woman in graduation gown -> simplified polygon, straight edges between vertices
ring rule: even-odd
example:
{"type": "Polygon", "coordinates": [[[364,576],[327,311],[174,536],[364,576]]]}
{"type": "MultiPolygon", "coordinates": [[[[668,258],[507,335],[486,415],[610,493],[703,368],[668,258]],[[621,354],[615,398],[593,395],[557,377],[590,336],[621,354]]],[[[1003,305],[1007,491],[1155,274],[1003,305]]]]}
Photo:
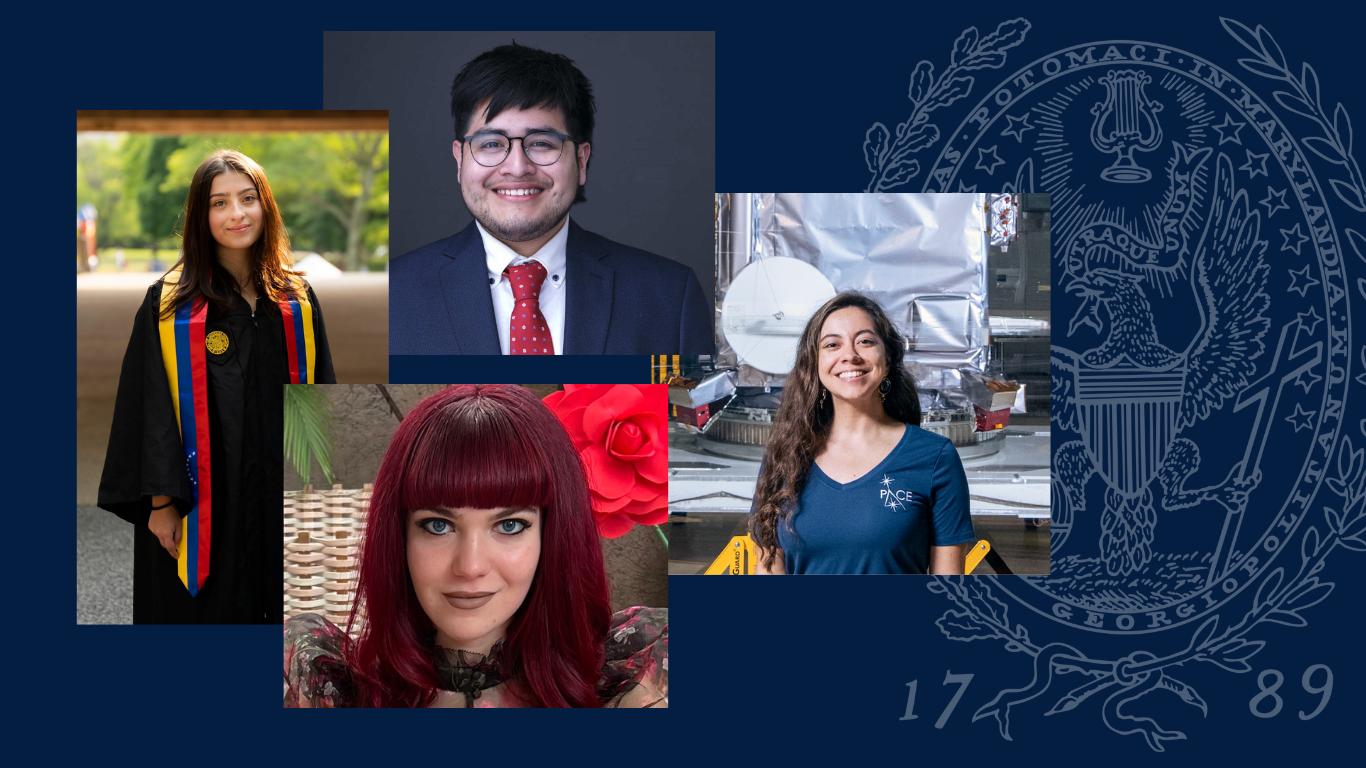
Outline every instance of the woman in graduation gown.
{"type": "Polygon", "coordinates": [[[292,271],[288,237],[264,172],[255,161],[237,152],[220,150],[207,157],[194,174],[185,205],[181,261],[149,289],[134,321],[132,335],[122,366],[109,444],[97,504],[134,525],[134,623],[277,623],[282,621],[279,540],[281,520],[283,384],[335,382],[319,301],[300,274],[292,271]]]}

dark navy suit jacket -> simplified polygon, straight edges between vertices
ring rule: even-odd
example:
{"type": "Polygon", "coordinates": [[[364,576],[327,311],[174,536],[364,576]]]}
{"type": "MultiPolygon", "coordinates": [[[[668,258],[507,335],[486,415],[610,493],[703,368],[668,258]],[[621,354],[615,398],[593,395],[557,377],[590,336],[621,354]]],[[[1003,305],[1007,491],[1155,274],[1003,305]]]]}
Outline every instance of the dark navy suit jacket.
{"type": "MultiPolygon", "coordinates": [[[[566,302],[563,336],[564,354],[710,354],[714,353],[713,316],[694,271],[680,263],[588,233],[570,220],[566,248],[566,302]]],[[[497,323],[508,321],[494,316],[483,241],[474,222],[459,233],[394,259],[390,266],[390,354],[450,355],[459,354],[500,355],[497,323]]]]}

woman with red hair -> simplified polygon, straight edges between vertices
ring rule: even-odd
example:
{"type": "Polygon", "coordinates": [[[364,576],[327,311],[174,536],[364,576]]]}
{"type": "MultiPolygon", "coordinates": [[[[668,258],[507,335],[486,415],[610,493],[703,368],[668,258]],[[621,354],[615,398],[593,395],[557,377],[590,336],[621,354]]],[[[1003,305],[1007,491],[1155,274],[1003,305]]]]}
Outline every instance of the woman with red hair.
{"type": "Polygon", "coordinates": [[[567,433],[552,412],[523,387],[512,385],[454,385],[424,400],[402,421],[382,462],[371,503],[361,555],[357,602],[346,634],[316,615],[297,616],[284,625],[285,707],[600,707],[667,707],[667,610],[633,608],[613,615],[584,467],[567,433]]]}

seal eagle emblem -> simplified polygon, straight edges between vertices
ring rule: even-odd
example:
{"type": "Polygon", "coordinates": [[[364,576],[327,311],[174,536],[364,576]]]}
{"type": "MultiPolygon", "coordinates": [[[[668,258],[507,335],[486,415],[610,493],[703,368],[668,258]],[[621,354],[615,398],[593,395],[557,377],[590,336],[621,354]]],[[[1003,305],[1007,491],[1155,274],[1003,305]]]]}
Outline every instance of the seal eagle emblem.
{"type": "MultiPolygon", "coordinates": [[[[1166,252],[1177,270],[1184,253],[1194,251],[1190,285],[1199,305],[1202,327],[1180,353],[1161,343],[1143,283],[1160,258],[1133,263],[1130,253],[1118,250],[1117,241],[1138,242],[1120,228],[1102,225],[1080,229],[1063,250],[1071,255],[1065,289],[1083,299],[1068,327],[1069,336],[1084,324],[1104,334],[1101,343],[1079,354],[1055,346],[1051,363],[1053,385],[1067,394],[1055,399],[1059,427],[1081,433],[1081,440],[1065,443],[1054,451],[1065,503],[1080,511],[1086,508],[1084,486],[1093,471],[1104,476],[1106,487],[1099,551],[1108,575],[1127,576],[1144,568],[1152,559],[1153,532],[1157,522],[1152,483],[1160,478],[1162,510],[1175,511],[1213,500],[1226,509],[1231,520],[1241,516],[1261,471],[1240,461],[1218,485],[1188,490],[1185,483],[1200,466],[1200,448],[1180,433],[1221,408],[1252,381],[1270,324],[1268,317],[1266,241],[1260,238],[1260,212],[1251,209],[1245,190],[1236,189],[1232,161],[1222,152],[1218,157],[1208,218],[1193,250],[1179,237],[1166,252]]],[[[1192,176],[1213,152],[1209,146],[1187,156],[1178,144],[1173,169],[1187,165],[1192,176]]]]}
{"type": "Polygon", "coordinates": [[[1334,382],[1323,375],[1334,333],[1345,342],[1346,318],[1322,291],[1342,281],[1333,232],[1325,223],[1312,171],[1269,106],[1231,74],[1189,52],[1149,42],[1111,41],[1074,46],[1036,60],[989,91],[947,139],[925,180],[926,191],[1002,189],[1051,193],[1055,329],[1051,357],[1054,470],[1051,575],[1000,585],[1051,619],[1096,632],[1161,632],[1168,624],[1192,622],[1231,598],[1271,564],[1266,541],[1282,546],[1289,532],[1268,529],[1287,518],[1273,504],[1248,505],[1253,490],[1263,499],[1293,497],[1292,479],[1278,472],[1270,487],[1261,467],[1268,443],[1304,454],[1322,438],[1322,450],[1333,444],[1311,420],[1337,431],[1340,404],[1330,413],[1321,400],[1334,382]],[[1147,179],[1134,151],[1164,157],[1147,179]],[[1276,204],[1293,190],[1302,199],[1298,210],[1276,204]],[[1319,232],[1312,254],[1295,235],[1319,232]],[[975,163],[983,144],[999,162],[975,163]]]}
{"type": "MultiPolygon", "coordinates": [[[[1312,66],[1291,67],[1267,30],[1222,18],[1223,28],[1253,56],[1238,61],[1244,70],[1281,84],[1270,101],[1210,59],[1151,41],[1117,40],[1083,43],[1042,56],[991,86],[925,163],[924,192],[1050,192],[1053,241],[1053,308],[1057,318],[1050,359],[1054,457],[1051,574],[1001,580],[936,577],[927,587],[953,604],[935,623],[947,639],[1003,641],[1005,651],[1032,657],[1033,677],[1024,687],[1006,688],[977,710],[972,720],[993,719],[1009,741],[1011,709],[1053,691],[1048,716],[1071,711],[1105,691],[1099,719],[1117,735],[1138,735],[1155,751],[1184,736],[1137,710],[1172,701],[1207,713],[1213,704],[1175,676],[1187,662],[1206,662],[1232,673],[1250,673],[1266,623],[1298,628],[1335,587],[1321,573],[1334,549],[1366,551],[1366,450],[1354,448],[1343,424],[1366,426],[1359,407],[1349,418],[1346,396],[1352,362],[1345,249],[1366,260],[1366,237],[1348,228],[1342,239],[1329,211],[1333,195],[1354,212],[1366,213],[1366,179],[1351,152],[1351,124],[1343,105],[1325,111],[1312,66]],[[1042,642],[1010,613],[1010,600],[1054,623],[1042,642]],[[1292,112],[1319,132],[1297,140],[1282,119],[1292,112]],[[1307,152],[1330,163],[1327,195],[1307,152]]],[[[920,142],[899,163],[942,138],[916,99],[916,78],[932,68],[922,61],[911,78],[916,111],[898,136],[919,125],[920,142]]],[[[875,192],[891,183],[875,129],[864,144],[875,192]]]]}

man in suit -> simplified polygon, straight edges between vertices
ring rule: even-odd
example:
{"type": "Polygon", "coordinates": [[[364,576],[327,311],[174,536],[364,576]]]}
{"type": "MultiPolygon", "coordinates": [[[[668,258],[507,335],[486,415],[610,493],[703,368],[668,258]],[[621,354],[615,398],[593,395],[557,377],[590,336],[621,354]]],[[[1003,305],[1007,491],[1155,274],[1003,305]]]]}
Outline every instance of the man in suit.
{"type": "Polygon", "coordinates": [[[567,217],[571,205],[584,201],[595,108],[590,82],[567,57],[515,44],[490,49],[464,66],[453,82],[451,109],[457,135],[452,147],[464,202],[476,220],[459,233],[396,258],[390,266],[390,354],[712,354],[713,347],[712,313],[695,273],[683,264],[585,232],[567,217]]]}

